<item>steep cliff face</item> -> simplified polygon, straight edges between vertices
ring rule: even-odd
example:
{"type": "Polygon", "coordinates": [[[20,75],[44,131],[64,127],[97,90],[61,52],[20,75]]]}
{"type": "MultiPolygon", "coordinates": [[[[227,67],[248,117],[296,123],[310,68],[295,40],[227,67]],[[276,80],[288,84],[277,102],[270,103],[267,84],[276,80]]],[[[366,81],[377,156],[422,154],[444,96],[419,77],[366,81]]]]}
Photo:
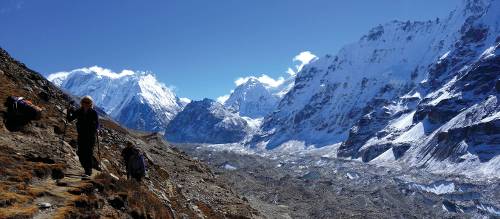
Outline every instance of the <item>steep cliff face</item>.
{"type": "Polygon", "coordinates": [[[76,131],[73,125],[69,125],[63,141],[63,110],[71,98],[40,75],[12,59],[5,51],[0,49],[0,99],[3,103],[9,95],[23,96],[44,109],[42,119],[31,122],[18,131],[11,133],[5,126],[6,106],[0,104],[0,132],[0,218],[97,218],[102,217],[125,218],[190,218],[259,217],[258,213],[236,195],[204,165],[184,155],[163,140],[160,134],[136,133],[122,127],[103,116],[101,120],[102,132],[100,136],[99,150],[95,150],[98,173],[89,180],[81,180],[83,171],[78,162],[74,146],[76,131]],[[148,169],[148,177],[140,184],[125,179],[125,170],[119,154],[128,140],[145,152],[148,169]]]}
{"type": "MultiPolygon", "coordinates": [[[[496,86],[498,78],[496,51],[499,39],[499,3],[495,0],[483,1],[465,1],[446,18],[425,22],[403,22],[395,21],[374,28],[358,42],[345,47],[335,56],[326,56],[306,66],[297,76],[294,88],[283,98],[275,112],[265,118],[262,128],[262,133],[254,137],[252,144],[270,149],[290,140],[299,140],[318,147],[343,142],[338,152],[339,156],[360,157],[365,161],[369,161],[391,148],[395,157],[401,157],[408,148],[416,149],[418,145],[426,145],[427,151],[442,151],[439,145],[428,146],[426,138],[438,128],[444,128],[447,122],[453,122],[454,117],[486,99],[492,110],[479,118],[494,116],[498,109],[495,103],[498,93],[496,86]],[[374,143],[378,139],[385,139],[384,143],[374,143]],[[407,134],[397,140],[397,136],[403,133],[407,134]],[[416,132],[417,127],[422,127],[420,131],[416,132]]],[[[491,140],[487,145],[497,145],[494,135],[487,134],[491,140]]],[[[488,155],[495,157],[498,153],[486,148],[488,155]]],[[[431,157],[436,157],[439,153],[435,152],[431,157]]]]}
{"type": "Polygon", "coordinates": [[[176,116],[171,122],[167,128],[165,135],[168,140],[174,142],[180,142],[184,143],[188,142],[195,143],[231,143],[241,141],[248,133],[250,128],[246,120],[242,119],[238,114],[229,111],[221,104],[213,100],[207,99],[200,101],[194,101],[188,104],[183,111],[176,116]]]}
{"type": "Polygon", "coordinates": [[[124,70],[119,73],[115,73],[108,69],[104,69],[100,67],[94,66],[95,67],[77,69],[69,72],[59,72],[48,75],[47,78],[59,87],[77,96],[90,95],[95,99],[96,104],[103,109],[106,113],[126,127],[139,130],[152,131],[164,131],[168,124],[183,107],[187,104],[183,99],[179,98],[168,88],[156,80],[155,76],[149,73],[124,70]]]}
{"type": "Polygon", "coordinates": [[[500,26],[499,22],[500,6],[499,1],[465,1],[462,7],[452,13],[449,20],[461,24],[447,37],[454,39],[446,48],[446,52],[427,67],[425,79],[404,96],[399,97],[364,115],[350,131],[348,138],[339,149],[339,156],[361,157],[363,161],[370,161],[379,156],[392,162],[402,157],[403,165],[423,166],[439,172],[449,172],[488,176],[498,176],[497,166],[500,162],[498,114],[500,110],[498,83],[500,76],[498,49],[500,41],[500,26]]]}

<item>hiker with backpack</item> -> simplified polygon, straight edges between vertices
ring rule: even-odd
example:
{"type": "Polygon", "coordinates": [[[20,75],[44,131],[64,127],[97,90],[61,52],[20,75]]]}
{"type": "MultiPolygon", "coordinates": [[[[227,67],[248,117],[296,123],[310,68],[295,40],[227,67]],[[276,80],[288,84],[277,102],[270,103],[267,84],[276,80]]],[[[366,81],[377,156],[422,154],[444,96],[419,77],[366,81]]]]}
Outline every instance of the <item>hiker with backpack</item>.
{"type": "Polygon", "coordinates": [[[76,110],[68,106],[67,113],[67,121],[70,122],[76,119],[77,121],[76,125],[77,129],[78,137],[77,142],[78,146],[77,153],[80,162],[85,171],[85,177],[91,176],[92,172],[93,149],[96,142],[96,138],[97,132],[99,125],[98,119],[98,115],[96,111],[93,107],[93,99],[89,96],[84,96],[81,100],[80,104],[80,108],[76,110]]]}
{"type": "Polygon", "coordinates": [[[127,173],[127,179],[134,179],[140,183],[142,179],[145,175],[146,170],[144,157],[142,152],[137,148],[136,148],[132,142],[127,142],[126,146],[122,151],[121,155],[122,155],[125,165],[127,173]]]}
{"type": "Polygon", "coordinates": [[[9,96],[4,104],[7,108],[7,112],[5,118],[6,119],[5,124],[9,131],[18,131],[31,121],[40,119],[42,114],[42,109],[23,97],[13,96],[9,96]]]}

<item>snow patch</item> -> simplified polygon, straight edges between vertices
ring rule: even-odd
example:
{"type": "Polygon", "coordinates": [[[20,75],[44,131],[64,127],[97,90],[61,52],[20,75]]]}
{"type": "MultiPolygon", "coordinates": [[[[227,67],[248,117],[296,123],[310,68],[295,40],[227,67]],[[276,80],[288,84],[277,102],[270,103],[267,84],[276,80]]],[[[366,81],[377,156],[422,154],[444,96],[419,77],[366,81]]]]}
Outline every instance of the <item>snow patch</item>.
{"type": "Polygon", "coordinates": [[[352,180],[354,179],[358,179],[360,177],[358,173],[352,172],[347,172],[346,175],[347,178],[352,180]]]}
{"type": "Polygon", "coordinates": [[[441,56],[438,60],[438,63],[442,62],[442,60],[446,59],[450,53],[452,51],[447,51],[446,53],[441,56]]]}
{"type": "Polygon", "coordinates": [[[237,170],[237,167],[233,166],[228,163],[224,164],[223,168],[227,170],[234,171],[232,170],[237,170]]]}
{"type": "Polygon", "coordinates": [[[404,114],[402,115],[398,118],[391,122],[390,126],[398,130],[403,130],[409,127],[413,124],[413,118],[416,111],[412,111],[411,113],[404,114]]]}
{"type": "Polygon", "coordinates": [[[493,58],[495,55],[496,46],[492,46],[488,48],[481,54],[480,58],[482,59],[486,59],[493,58]]]}
{"type": "Polygon", "coordinates": [[[228,94],[229,95],[224,95],[217,98],[216,101],[222,104],[223,104],[229,99],[230,95],[228,94]]]}
{"type": "Polygon", "coordinates": [[[411,189],[415,189],[424,191],[436,194],[438,195],[452,193],[456,191],[455,184],[452,182],[437,182],[429,185],[424,185],[416,183],[413,183],[409,185],[410,190],[411,189]]]}
{"type": "Polygon", "coordinates": [[[500,216],[500,209],[490,205],[479,204],[475,206],[477,207],[477,208],[484,211],[491,213],[497,216],[500,216]]]}
{"type": "Polygon", "coordinates": [[[425,136],[425,125],[429,125],[427,118],[422,121],[416,124],[409,130],[405,132],[393,141],[395,142],[393,143],[400,143],[413,142],[425,136]]]}
{"type": "Polygon", "coordinates": [[[390,149],[381,154],[369,162],[373,163],[386,162],[395,161],[396,159],[394,155],[393,150],[391,147],[390,149]]]}

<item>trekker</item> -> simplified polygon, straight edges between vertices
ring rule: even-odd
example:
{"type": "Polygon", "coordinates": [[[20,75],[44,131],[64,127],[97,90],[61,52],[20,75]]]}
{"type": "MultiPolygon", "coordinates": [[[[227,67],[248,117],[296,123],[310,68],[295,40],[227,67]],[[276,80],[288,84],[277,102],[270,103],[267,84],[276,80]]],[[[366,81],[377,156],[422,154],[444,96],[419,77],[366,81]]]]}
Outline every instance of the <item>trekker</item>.
{"type": "Polygon", "coordinates": [[[77,153],[80,162],[85,171],[85,177],[91,176],[92,172],[93,149],[96,142],[96,138],[97,130],[99,126],[98,120],[98,116],[97,112],[93,109],[93,99],[89,96],[84,96],[81,100],[79,109],[75,110],[71,108],[68,108],[67,119],[69,123],[77,118],[76,128],[77,127],[78,138],[77,140],[78,146],[77,153]]]}
{"type": "Polygon", "coordinates": [[[37,120],[41,119],[43,109],[35,105],[29,100],[28,100],[23,97],[13,96],[9,96],[3,105],[7,107],[7,112],[5,117],[5,121],[6,128],[10,131],[18,131],[21,129],[31,121],[37,120]]]}
{"type": "Polygon", "coordinates": [[[133,146],[135,145],[131,142],[127,142],[126,147],[123,149],[121,154],[123,158],[126,167],[127,175],[127,179],[131,179],[132,178],[139,182],[141,182],[142,179],[145,175],[146,169],[145,164],[144,157],[140,150],[133,146]]]}

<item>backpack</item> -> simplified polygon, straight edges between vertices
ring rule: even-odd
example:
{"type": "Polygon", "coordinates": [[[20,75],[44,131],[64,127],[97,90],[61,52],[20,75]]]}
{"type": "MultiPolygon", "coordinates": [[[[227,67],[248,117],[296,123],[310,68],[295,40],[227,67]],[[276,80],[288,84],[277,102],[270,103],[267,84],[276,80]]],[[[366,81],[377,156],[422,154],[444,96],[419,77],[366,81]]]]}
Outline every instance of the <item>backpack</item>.
{"type": "Polygon", "coordinates": [[[137,149],[132,147],[131,152],[131,153],[128,160],[128,168],[130,172],[131,175],[135,178],[141,178],[146,175],[145,174],[146,170],[144,155],[137,149]]]}
{"type": "Polygon", "coordinates": [[[23,97],[9,96],[7,99],[6,104],[8,111],[8,116],[12,119],[16,119],[28,121],[35,120],[39,120],[41,117],[42,113],[42,109],[23,97]]]}

